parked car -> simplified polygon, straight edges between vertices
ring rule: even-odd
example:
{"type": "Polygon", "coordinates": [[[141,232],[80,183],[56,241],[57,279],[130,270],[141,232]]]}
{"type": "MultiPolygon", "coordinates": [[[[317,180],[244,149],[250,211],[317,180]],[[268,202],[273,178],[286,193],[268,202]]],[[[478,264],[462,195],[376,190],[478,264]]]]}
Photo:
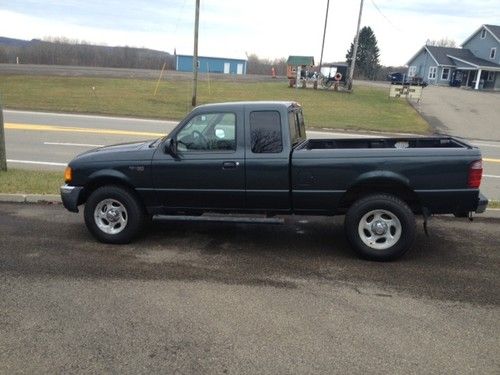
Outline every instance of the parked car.
{"type": "Polygon", "coordinates": [[[392,72],[394,73],[389,73],[387,77],[387,80],[393,82],[402,82],[404,78],[405,75],[403,73],[397,72],[392,72]]]}
{"type": "Polygon", "coordinates": [[[396,72],[398,73],[392,73],[388,75],[387,80],[391,81],[391,84],[406,85],[410,85],[426,87],[428,83],[424,81],[422,77],[407,77],[405,74],[396,72]]]}
{"type": "Polygon", "coordinates": [[[454,138],[444,137],[418,138],[306,139],[305,125],[301,106],[293,102],[238,102],[205,105],[195,108],[169,135],[159,139],[102,147],[83,153],[70,162],[65,172],[66,185],[61,187],[62,202],[69,211],[78,212],[78,206],[85,203],[84,218],[88,229],[98,240],[108,243],[126,243],[132,240],[153,215],[175,214],[200,214],[212,211],[226,213],[261,213],[267,215],[345,215],[345,231],[352,246],[362,257],[379,260],[395,259],[403,255],[411,246],[415,237],[415,214],[422,214],[425,220],[432,214],[454,214],[461,217],[484,212],[488,202],[479,189],[482,173],[482,163],[480,150],[454,138]]]}

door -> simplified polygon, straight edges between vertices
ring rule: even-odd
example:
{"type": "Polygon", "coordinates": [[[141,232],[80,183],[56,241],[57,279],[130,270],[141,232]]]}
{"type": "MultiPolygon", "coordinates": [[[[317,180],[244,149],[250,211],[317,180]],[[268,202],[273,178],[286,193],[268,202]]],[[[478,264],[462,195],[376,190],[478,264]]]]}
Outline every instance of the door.
{"type": "Polygon", "coordinates": [[[282,132],[282,122],[286,120],[287,114],[270,108],[270,110],[246,111],[246,139],[251,140],[247,142],[246,165],[246,200],[247,208],[260,210],[288,211],[290,207],[290,183],[289,170],[290,140],[282,132]]]}
{"type": "Polygon", "coordinates": [[[243,64],[237,64],[237,73],[238,75],[242,75],[243,73],[243,64]]]}
{"type": "Polygon", "coordinates": [[[230,63],[224,63],[224,74],[229,74],[230,72],[230,63]]]}
{"type": "Polygon", "coordinates": [[[177,159],[166,152],[164,147],[159,147],[154,156],[152,170],[155,189],[163,206],[168,208],[185,209],[235,209],[244,208],[245,202],[245,176],[244,153],[243,141],[243,114],[235,112],[208,112],[195,114],[189,119],[171,136],[177,143],[177,159]]]}

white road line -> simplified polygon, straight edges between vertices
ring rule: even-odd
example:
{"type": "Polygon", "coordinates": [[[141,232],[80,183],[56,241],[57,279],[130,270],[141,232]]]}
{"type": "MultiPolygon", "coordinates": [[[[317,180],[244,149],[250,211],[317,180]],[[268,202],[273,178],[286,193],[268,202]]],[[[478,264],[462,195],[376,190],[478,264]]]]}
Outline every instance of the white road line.
{"type": "Polygon", "coordinates": [[[7,159],[7,162],[10,163],[29,164],[43,165],[58,166],[67,166],[67,163],[47,162],[36,161],[20,160],[7,159]]]}
{"type": "Polygon", "coordinates": [[[500,178],[500,176],[495,175],[483,174],[483,177],[492,178],[500,178]]]}
{"type": "Polygon", "coordinates": [[[492,147],[496,148],[500,148],[500,144],[495,144],[480,142],[472,142],[470,143],[476,146],[492,147]]]}
{"type": "Polygon", "coordinates": [[[93,144],[86,144],[72,143],[68,143],[50,142],[43,142],[44,145],[52,145],[67,146],[86,147],[102,147],[105,145],[93,144]]]}

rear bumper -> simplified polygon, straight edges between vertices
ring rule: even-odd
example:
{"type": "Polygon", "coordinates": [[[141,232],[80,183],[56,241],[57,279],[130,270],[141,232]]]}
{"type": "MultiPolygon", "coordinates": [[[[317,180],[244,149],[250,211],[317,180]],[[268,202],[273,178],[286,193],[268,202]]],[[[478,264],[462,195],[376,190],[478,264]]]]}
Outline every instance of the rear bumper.
{"type": "Polygon", "coordinates": [[[64,207],[68,210],[72,212],[79,212],[78,207],[79,199],[84,187],[76,186],[65,185],[60,187],[61,199],[64,207]]]}
{"type": "Polygon", "coordinates": [[[488,199],[481,193],[479,193],[478,201],[478,205],[476,210],[474,211],[477,213],[484,213],[487,207],[488,203],[488,199]]]}

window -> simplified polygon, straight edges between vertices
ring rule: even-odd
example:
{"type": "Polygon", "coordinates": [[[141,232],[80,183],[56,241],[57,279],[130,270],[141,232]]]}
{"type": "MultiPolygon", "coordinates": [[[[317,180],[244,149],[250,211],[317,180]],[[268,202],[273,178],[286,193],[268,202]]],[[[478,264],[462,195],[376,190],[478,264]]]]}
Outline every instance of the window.
{"type": "Polygon", "coordinates": [[[429,69],[428,79],[434,79],[436,78],[437,68],[436,66],[431,66],[429,69]]]}
{"type": "Polygon", "coordinates": [[[304,122],[302,111],[290,111],[288,114],[291,137],[291,140],[295,143],[306,138],[304,122]]]}
{"type": "Polygon", "coordinates": [[[481,39],[484,39],[486,35],[486,29],[483,28],[481,32],[481,39]]]}
{"type": "Polygon", "coordinates": [[[410,77],[410,78],[415,76],[416,72],[416,66],[410,66],[408,70],[408,77],[410,77]]]}
{"type": "Polygon", "coordinates": [[[490,53],[490,59],[495,59],[496,55],[496,47],[492,47],[494,48],[491,48],[490,53]]]}
{"type": "Polygon", "coordinates": [[[441,80],[449,80],[449,78],[450,68],[443,68],[441,78],[441,80]]]}
{"type": "Polygon", "coordinates": [[[255,111],[250,113],[251,149],[253,153],[279,153],[283,150],[281,128],[281,120],[279,112],[275,111],[255,111]]]}
{"type": "Polygon", "coordinates": [[[176,137],[179,151],[236,151],[236,117],[234,113],[210,113],[195,116],[180,130],[176,137]]]}
{"type": "Polygon", "coordinates": [[[490,82],[494,81],[495,77],[495,72],[490,72],[492,71],[488,72],[487,81],[491,81],[490,82]]]}

